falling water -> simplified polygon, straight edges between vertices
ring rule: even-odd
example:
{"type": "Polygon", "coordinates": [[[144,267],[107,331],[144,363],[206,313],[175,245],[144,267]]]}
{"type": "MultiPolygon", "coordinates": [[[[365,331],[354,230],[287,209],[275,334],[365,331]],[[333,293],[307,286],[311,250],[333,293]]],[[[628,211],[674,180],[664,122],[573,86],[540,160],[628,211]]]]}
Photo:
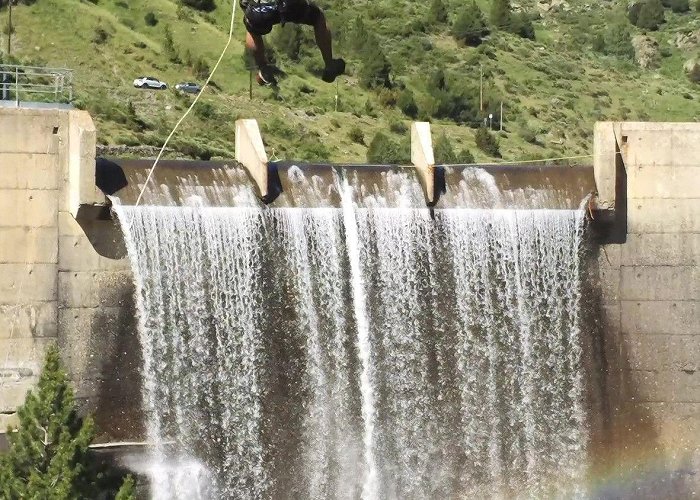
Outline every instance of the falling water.
{"type": "Polygon", "coordinates": [[[343,208],[304,208],[116,207],[125,235],[135,275],[144,366],[144,402],[150,439],[158,443],[150,464],[153,498],[386,498],[391,499],[585,497],[588,442],[587,390],[581,296],[584,213],[566,210],[417,209],[409,179],[393,173],[387,184],[399,186],[387,198],[372,190],[357,190],[351,178],[337,184],[343,208]]]}

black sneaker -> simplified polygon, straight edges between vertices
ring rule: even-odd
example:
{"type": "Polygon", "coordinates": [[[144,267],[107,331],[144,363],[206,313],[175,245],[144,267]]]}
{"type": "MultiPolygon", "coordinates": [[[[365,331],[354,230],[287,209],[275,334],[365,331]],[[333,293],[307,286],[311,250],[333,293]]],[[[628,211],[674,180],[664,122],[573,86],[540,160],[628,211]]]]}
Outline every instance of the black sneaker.
{"type": "Polygon", "coordinates": [[[277,84],[277,81],[274,74],[274,68],[268,65],[260,68],[257,74],[256,79],[259,85],[264,86],[273,86],[277,84]]]}
{"type": "Polygon", "coordinates": [[[332,59],[331,63],[325,68],[322,77],[323,82],[331,83],[335,80],[337,76],[342,75],[345,71],[346,64],[344,60],[339,58],[340,59],[332,59]]]}

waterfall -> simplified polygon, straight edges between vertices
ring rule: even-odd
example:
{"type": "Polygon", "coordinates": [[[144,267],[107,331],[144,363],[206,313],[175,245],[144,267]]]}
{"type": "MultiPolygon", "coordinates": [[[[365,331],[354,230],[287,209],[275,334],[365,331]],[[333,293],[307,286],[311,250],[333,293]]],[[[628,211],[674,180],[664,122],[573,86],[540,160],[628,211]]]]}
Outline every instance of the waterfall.
{"type": "MultiPolygon", "coordinates": [[[[115,206],[126,239],[136,283],[143,366],[143,396],[149,439],[156,443],[149,467],[153,498],[385,498],[389,499],[585,497],[589,439],[582,300],[584,216],[582,211],[449,209],[433,211],[412,208],[414,192],[398,191],[390,198],[353,191],[351,178],[337,184],[343,208],[244,208],[115,206]]],[[[406,184],[397,176],[391,183],[406,184]]]]}

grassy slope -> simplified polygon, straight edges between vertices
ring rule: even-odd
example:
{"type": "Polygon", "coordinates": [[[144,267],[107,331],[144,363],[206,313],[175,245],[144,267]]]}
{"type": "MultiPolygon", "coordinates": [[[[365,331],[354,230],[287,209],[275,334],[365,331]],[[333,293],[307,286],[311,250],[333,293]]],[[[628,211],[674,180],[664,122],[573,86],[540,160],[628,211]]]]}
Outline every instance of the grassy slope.
{"type": "MultiPolygon", "coordinates": [[[[652,34],[669,53],[658,70],[648,70],[591,52],[586,39],[619,14],[606,4],[585,9],[584,2],[569,1],[581,11],[549,15],[537,24],[537,42],[497,33],[489,43],[491,58],[478,49],[461,47],[445,31],[432,33],[406,33],[406,21],[424,16],[430,2],[387,1],[379,2],[354,2],[353,9],[328,11],[337,29],[350,27],[352,17],[360,13],[381,38],[398,75],[408,86],[426,92],[427,75],[439,66],[457,78],[473,84],[479,78],[479,62],[484,64],[487,90],[506,96],[506,131],[501,138],[501,149],[506,160],[591,153],[592,124],[599,119],[647,119],[665,121],[696,121],[700,119],[700,92],[682,75],[681,66],[688,56],[668,43],[677,32],[700,27],[698,13],[666,14],[669,21],[662,31],[652,34]],[[522,138],[535,134],[528,143],[522,138]]],[[[39,0],[33,6],[15,8],[15,48],[22,58],[75,69],[78,102],[92,112],[98,124],[100,141],[106,144],[160,144],[192,99],[172,93],[135,90],[130,86],[134,77],[148,73],[172,84],[194,78],[184,65],[171,64],[162,54],[163,26],[169,24],[181,57],[186,49],[214,64],[227,38],[231,0],[219,0],[217,11],[205,16],[192,12],[192,21],[178,20],[176,2],[168,0],[130,1],[100,0],[97,5],[76,0],[39,0]],[[141,132],[128,117],[128,101],[147,126],[141,132]],[[101,46],[92,42],[97,25],[113,35],[101,46]],[[152,10],[160,21],[156,27],[146,26],[143,15],[152,10]]],[[[240,117],[258,118],[271,154],[281,157],[329,159],[335,161],[362,161],[367,147],[349,140],[350,128],[360,126],[368,143],[377,130],[388,130],[390,124],[406,119],[397,110],[382,108],[375,94],[360,88],[353,74],[359,62],[350,60],[350,75],[339,80],[340,111],[334,111],[336,85],[327,85],[305,70],[310,63],[279,63],[290,75],[282,81],[279,92],[255,88],[252,102],[248,96],[248,74],[241,59],[244,32],[238,10],[233,44],[214,78],[219,90],[208,91],[202,100],[214,106],[211,116],[193,115],[183,125],[174,145],[184,151],[189,144],[225,157],[233,155],[233,122],[240,117]],[[318,148],[300,147],[300,142],[323,144],[318,148]]],[[[478,159],[486,159],[474,146],[474,129],[449,122],[434,121],[434,130],[446,132],[458,150],[469,148],[478,159]]],[[[313,50],[310,55],[317,65],[320,57],[313,50]]],[[[478,2],[486,9],[489,1],[478,2]]]]}

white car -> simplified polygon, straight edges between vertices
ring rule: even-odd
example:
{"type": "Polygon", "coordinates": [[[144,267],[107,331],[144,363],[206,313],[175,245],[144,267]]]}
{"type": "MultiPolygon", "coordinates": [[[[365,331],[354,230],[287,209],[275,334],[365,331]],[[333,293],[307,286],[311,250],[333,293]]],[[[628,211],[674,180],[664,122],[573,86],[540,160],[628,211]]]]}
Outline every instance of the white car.
{"type": "Polygon", "coordinates": [[[134,87],[141,88],[147,88],[160,89],[162,90],[167,89],[167,84],[153,77],[140,77],[135,79],[133,83],[134,87]]]}

